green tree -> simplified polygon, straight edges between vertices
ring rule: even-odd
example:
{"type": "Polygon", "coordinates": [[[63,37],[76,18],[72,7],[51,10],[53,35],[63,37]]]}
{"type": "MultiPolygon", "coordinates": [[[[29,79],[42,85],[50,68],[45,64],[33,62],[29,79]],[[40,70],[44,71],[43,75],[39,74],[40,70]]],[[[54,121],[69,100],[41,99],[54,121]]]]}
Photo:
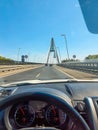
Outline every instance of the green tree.
{"type": "Polygon", "coordinates": [[[84,58],[87,59],[98,59],[98,54],[94,55],[89,55],[86,57],[84,58]]]}
{"type": "Polygon", "coordinates": [[[0,64],[14,64],[14,60],[12,60],[12,59],[1,56],[0,57],[0,64]]]}

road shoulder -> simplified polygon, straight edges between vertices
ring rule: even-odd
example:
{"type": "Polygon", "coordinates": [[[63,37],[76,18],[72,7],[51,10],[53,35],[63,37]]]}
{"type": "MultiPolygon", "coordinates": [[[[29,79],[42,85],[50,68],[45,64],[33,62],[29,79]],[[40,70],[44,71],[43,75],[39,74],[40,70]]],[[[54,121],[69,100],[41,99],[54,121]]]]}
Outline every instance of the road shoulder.
{"type": "Polygon", "coordinates": [[[73,78],[74,79],[88,79],[86,80],[94,79],[98,79],[98,76],[93,74],[91,74],[84,72],[72,69],[70,69],[58,66],[54,66],[56,69],[60,71],[73,78]]]}

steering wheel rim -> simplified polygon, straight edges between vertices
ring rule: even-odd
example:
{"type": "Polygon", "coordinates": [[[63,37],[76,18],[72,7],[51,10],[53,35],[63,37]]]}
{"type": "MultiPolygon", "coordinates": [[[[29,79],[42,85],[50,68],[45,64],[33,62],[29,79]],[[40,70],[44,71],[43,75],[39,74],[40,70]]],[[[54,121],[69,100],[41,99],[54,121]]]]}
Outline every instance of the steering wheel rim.
{"type": "MultiPolygon", "coordinates": [[[[44,92],[41,88],[39,89],[34,89],[34,92],[32,88],[32,92],[28,92],[18,93],[14,95],[8,97],[1,101],[0,102],[0,110],[2,110],[6,108],[14,103],[18,103],[20,101],[24,101],[24,97],[26,101],[27,100],[30,99],[43,101],[47,102],[51,102],[53,105],[55,102],[55,105],[65,112],[67,115],[73,119],[74,119],[74,121],[78,123],[79,127],[80,125],[82,129],[85,130],[90,130],[89,126],[87,124],[83,118],[81,116],[66,100],[66,95],[63,93],[57,90],[52,91],[54,90],[52,89],[46,89],[45,87],[44,91],[45,90],[44,92]]],[[[29,130],[29,128],[27,129],[29,130]]]]}

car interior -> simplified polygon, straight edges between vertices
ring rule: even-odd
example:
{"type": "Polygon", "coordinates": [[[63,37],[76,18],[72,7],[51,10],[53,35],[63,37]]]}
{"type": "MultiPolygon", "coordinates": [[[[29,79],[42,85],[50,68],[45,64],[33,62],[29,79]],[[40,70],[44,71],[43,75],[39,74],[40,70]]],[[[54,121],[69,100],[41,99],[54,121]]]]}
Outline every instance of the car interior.
{"type": "Polygon", "coordinates": [[[98,97],[96,96],[98,92],[98,82],[82,81],[57,81],[59,82],[35,83],[29,82],[17,84],[11,84],[3,89],[2,88],[0,99],[0,119],[1,123],[0,125],[0,129],[4,130],[8,129],[9,130],[25,130],[40,129],[48,129],[52,130],[52,129],[73,130],[97,130],[98,125],[97,124],[98,118],[97,120],[98,110],[97,112],[98,106],[98,97]]]}
{"type": "MultiPolygon", "coordinates": [[[[4,84],[0,86],[0,130],[98,130],[98,80],[96,79],[92,80],[70,79],[55,79],[51,80],[29,80],[21,81],[13,83],[4,84]]],[[[94,8],[95,4],[93,4],[94,0],[84,0],[79,0],[80,6],[83,13],[83,16],[88,29],[91,33],[96,34],[98,33],[98,19],[97,17],[97,22],[94,23],[97,24],[93,27],[91,22],[89,22],[91,18],[92,16],[93,15],[89,16],[89,8],[91,13],[91,9],[93,10],[94,16],[98,16],[98,5],[94,8]],[[90,6],[91,4],[90,8],[87,7],[87,1],[91,1],[90,6]],[[85,13],[85,11],[88,11],[88,12],[85,13]],[[90,18],[87,18],[88,15],[90,18]]],[[[49,67],[51,69],[53,66],[53,64],[47,64],[46,62],[45,67],[49,67]]],[[[95,0],[97,4],[98,4],[98,0],[95,0]]],[[[92,22],[94,22],[93,19],[92,22]]]]}

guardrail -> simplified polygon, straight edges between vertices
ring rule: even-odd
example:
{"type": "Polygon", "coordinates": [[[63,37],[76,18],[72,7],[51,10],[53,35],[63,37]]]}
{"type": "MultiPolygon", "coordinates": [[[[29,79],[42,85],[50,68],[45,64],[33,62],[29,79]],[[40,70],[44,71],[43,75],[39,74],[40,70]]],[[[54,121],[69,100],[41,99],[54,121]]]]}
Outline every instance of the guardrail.
{"type": "Polygon", "coordinates": [[[67,68],[79,70],[89,72],[98,73],[98,62],[65,62],[67,63],[59,64],[57,65],[60,66],[67,68]]]}
{"type": "Polygon", "coordinates": [[[8,65],[10,66],[4,65],[0,65],[0,72],[6,72],[18,70],[24,69],[28,69],[33,67],[37,65],[8,65]]]}
{"type": "Polygon", "coordinates": [[[8,61],[0,60],[0,65],[25,65],[29,64],[28,65],[36,64],[40,64],[42,63],[31,62],[27,62],[15,61],[8,61]]]}

